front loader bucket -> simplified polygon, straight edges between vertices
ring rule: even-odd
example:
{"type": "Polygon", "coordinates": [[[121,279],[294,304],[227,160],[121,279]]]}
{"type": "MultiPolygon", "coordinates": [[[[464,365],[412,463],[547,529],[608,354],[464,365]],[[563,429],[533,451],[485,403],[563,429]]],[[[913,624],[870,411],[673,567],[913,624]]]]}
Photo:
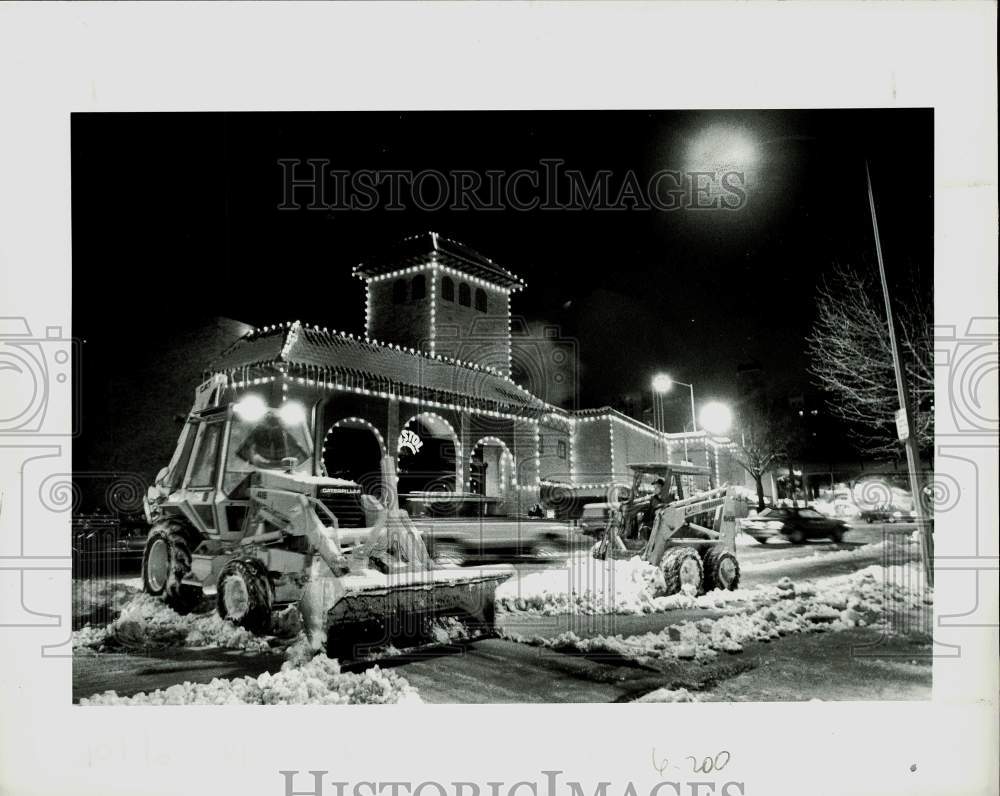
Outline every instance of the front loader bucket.
{"type": "Polygon", "coordinates": [[[449,642],[450,636],[443,623],[438,623],[436,632],[434,620],[453,616],[460,624],[460,638],[491,636],[495,633],[495,591],[497,586],[509,577],[509,573],[468,568],[461,570],[427,570],[383,575],[369,570],[354,583],[355,576],[348,575],[340,579],[344,590],[325,614],[325,632],[327,655],[345,660],[365,659],[378,649],[391,645],[398,648],[417,648],[449,642]]]}

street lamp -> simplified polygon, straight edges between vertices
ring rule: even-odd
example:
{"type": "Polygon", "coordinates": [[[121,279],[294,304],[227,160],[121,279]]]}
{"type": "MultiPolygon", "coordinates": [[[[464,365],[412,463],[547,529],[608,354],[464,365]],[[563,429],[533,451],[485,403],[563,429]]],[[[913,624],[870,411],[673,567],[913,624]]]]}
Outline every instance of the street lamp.
{"type": "Polygon", "coordinates": [[[659,410],[660,423],[661,427],[657,430],[666,431],[662,426],[663,422],[662,399],[657,397],[663,395],[671,391],[675,383],[688,388],[690,392],[690,401],[693,431],[698,432],[698,427],[696,419],[693,386],[687,383],[676,381],[666,374],[661,373],[655,375],[652,381],[652,387],[654,391],[654,411],[659,410]]]}
{"type": "Polygon", "coordinates": [[[701,414],[701,419],[703,428],[713,435],[722,436],[726,435],[730,430],[732,426],[733,417],[731,409],[725,404],[716,401],[707,403],[702,407],[701,414]]]}

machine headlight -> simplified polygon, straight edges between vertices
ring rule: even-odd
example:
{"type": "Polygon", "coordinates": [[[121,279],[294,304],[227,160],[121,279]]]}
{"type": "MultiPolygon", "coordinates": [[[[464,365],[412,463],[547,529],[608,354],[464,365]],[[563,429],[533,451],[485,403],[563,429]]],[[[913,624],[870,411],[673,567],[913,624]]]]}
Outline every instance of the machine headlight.
{"type": "Polygon", "coordinates": [[[290,426],[303,424],[306,420],[306,413],[302,404],[294,401],[290,401],[283,404],[278,411],[279,418],[284,425],[290,426]]]}
{"type": "Polygon", "coordinates": [[[251,423],[255,423],[264,417],[267,412],[267,405],[263,399],[258,395],[254,394],[248,394],[238,401],[234,406],[234,412],[242,419],[251,423]]]}

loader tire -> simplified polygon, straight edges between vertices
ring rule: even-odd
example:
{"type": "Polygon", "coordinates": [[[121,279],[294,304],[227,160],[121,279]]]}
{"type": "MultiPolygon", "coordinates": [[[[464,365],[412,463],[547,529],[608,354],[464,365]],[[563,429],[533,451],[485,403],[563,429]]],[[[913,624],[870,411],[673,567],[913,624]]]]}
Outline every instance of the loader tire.
{"type": "Polygon", "coordinates": [[[668,549],[664,554],[660,564],[664,577],[666,587],[665,594],[670,595],[680,592],[685,585],[692,586],[695,594],[700,593],[703,581],[703,567],[701,557],[693,547],[682,546],[668,549]]]}
{"type": "Polygon", "coordinates": [[[740,577],[740,568],[735,555],[719,546],[709,546],[705,552],[703,560],[704,572],[704,588],[706,592],[716,589],[725,590],[734,590],[738,588],[740,577]]]}
{"type": "Polygon", "coordinates": [[[273,589],[266,570],[262,564],[255,559],[232,559],[222,568],[217,585],[217,607],[219,615],[223,618],[258,635],[266,633],[270,628],[273,597],[273,589]]]}
{"type": "Polygon", "coordinates": [[[175,520],[161,520],[154,524],[147,537],[142,564],[142,576],[144,591],[154,596],[161,597],[168,606],[178,613],[183,614],[190,613],[202,600],[202,588],[181,582],[191,569],[191,545],[189,539],[190,531],[184,524],[175,520]]]}

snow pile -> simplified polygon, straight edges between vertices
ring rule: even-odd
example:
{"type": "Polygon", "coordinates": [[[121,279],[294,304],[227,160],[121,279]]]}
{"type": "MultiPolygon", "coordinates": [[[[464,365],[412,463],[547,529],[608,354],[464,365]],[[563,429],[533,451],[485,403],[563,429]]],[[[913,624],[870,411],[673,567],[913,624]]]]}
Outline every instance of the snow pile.
{"type": "Polygon", "coordinates": [[[134,596],[141,591],[141,583],[135,579],[124,581],[115,581],[92,579],[78,579],[72,581],[72,613],[73,627],[77,628],[99,618],[106,621],[109,617],[117,615],[134,596]]]}
{"type": "Polygon", "coordinates": [[[513,640],[558,650],[598,654],[605,653],[641,662],[660,660],[701,660],[717,656],[719,652],[740,653],[745,643],[755,641],[766,642],[791,633],[824,631],[885,624],[887,612],[917,610],[933,599],[930,593],[910,585],[922,583],[918,567],[870,567],[855,573],[824,579],[817,583],[807,581],[797,585],[785,576],[775,586],[754,590],[755,603],[744,612],[675,625],[660,631],[626,637],[620,635],[583,638],[571,631],[551,638],[510,635],[513,640]]]}
{"type": "Polygon", "coordinates": [[[514,576],[496,589],[497,610],[545,615],[645,614],[681,608],[714,608],[758,598],[758,590],[715,591],[697,596],[691,590],[671,595],[662,595],[665,585],[662,570],[636,556],[627,560],[572,559],[562,568],[555,568],[514,576]]]}
{"type": "Polygon", "coordinates": [[[599,560],[588,556],[581,559],[570,559],[563,568],[549,569],[515,576],[499,586],[496,591],[497,609],[509,611],[524,611],[547,615],[568,614],[599,614],[614,613],[639,614],[657,610],[653,603],[654,595],[663,591],[665,587],[662,573],[659,568],[643,561],[637,556],[627,560],[599,560]]]}
{"type": "Polygon", "coordinates": [[[660,688],[641,697],[635,701],[641,703],[666,703],[689,702],[699,702],[700,698],[695,694],[683,688],[674,690],[667,688],[660,688]]]}
{"type": "MultiPolygon", "coordinates": [[[[105,649],[109,646],[143,648],[168,646],[205,647],[212,646],[251,652],[262,652],[272,648],[268,638],[260,637],[221,618],[214,608],[207,613],[178,614],[158,598],[140,592],[125,604],[119,617],[103,628],[87,626],[73,633],[73,648],[105,649]]],[[[284,635],[294,635],[300,625],[296,609],[275,613],[278,632],[284,635]]]]}
{"type": "Polygon", "coordinates": [[[124,698],[112,690],[79,700],[81,705],[179,705],[266,704],[287,705],[310,704],[392,704],[421,702],[419,694],[405,679],[394,672],[381,670],[377,666],[360,674],[342,673],[338,662],[323,656],[317,656],[300,665],[289,661],[276,674],[264,673],[255,678],[213,679],[209,684],[185,683],[124,698]]]}

